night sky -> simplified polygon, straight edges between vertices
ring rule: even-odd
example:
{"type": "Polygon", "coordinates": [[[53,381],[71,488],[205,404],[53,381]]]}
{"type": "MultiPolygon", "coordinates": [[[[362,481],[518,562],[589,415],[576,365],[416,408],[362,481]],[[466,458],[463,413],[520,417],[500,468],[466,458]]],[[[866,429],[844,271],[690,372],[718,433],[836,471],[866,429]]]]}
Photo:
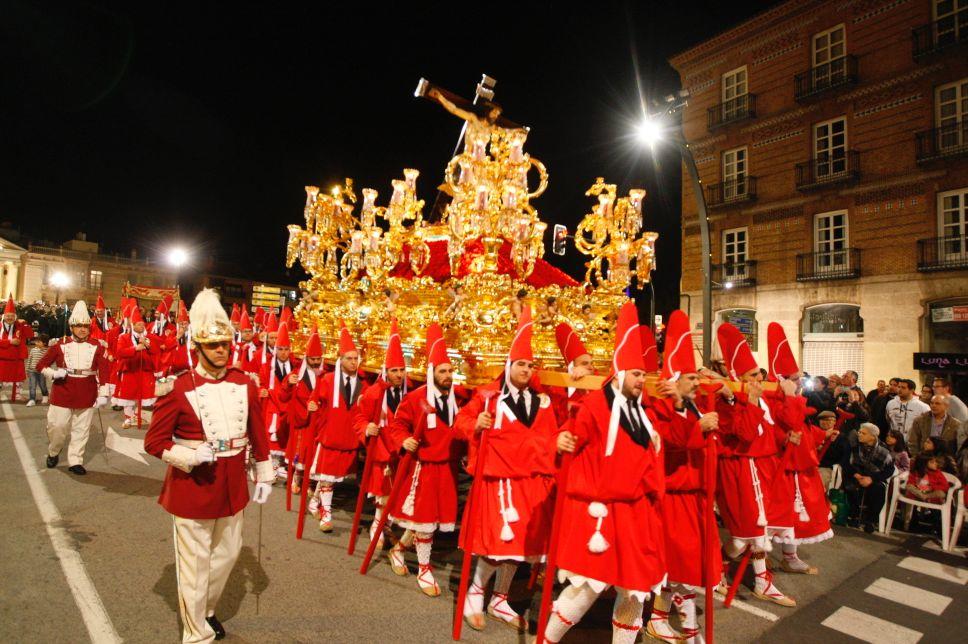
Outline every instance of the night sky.
{"type": "MultiPolygon", "coordinates": [[[[346,176],[380,191],[381,206],[404,167],[420,168],[419,193],[430,204],[456,142],[461,122],[432,103],[411,97],[420,76],[469,98],[483,71],[498,80],[495,98],[508,118],[532,128],[527,150],[547,165],[552,183],[543,197],[533,202],[544,221],[574,227],[593,202],[583,194],[599,175],[618,185],[622,195],[632,186],[646,187],[646,227],[660,233],[656,288],[660,313],[675,307],[679,276],[679,164],[677,151],[659,150],[655,156],[636,146],[630,134],[642,111],[640,97],[655,101],[678,88],[679,79],[665,59],[762,10],[769,3],[673,2],[596,3],[577,10],[556,2],[466,3],[483,14],[465,14],[458,3],[387,8],[359,3],[356,10],[333,9],[331,2],[277,7],[195,2],[54,3],[5,0],[0,23],[4,72],[0,77],[0,221],[10,221],[27,235],[60,243],[82,230],[107,251],[158,257],[165,247],[179,242],[195,249],[195,255],[248,266],[254,278],[282,277],[287,223],[302,223],[303,185],[331,186],[346,176]]],[[[553,257],[547,242],[547,258],[579,279],[583,259],[571,245],[565,258],[553,257]]]]}

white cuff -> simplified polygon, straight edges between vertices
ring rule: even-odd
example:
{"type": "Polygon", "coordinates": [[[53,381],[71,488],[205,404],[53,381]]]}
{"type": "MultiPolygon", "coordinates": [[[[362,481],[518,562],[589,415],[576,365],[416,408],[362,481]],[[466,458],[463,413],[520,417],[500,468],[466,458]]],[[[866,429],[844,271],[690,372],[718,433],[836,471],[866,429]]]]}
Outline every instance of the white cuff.
{"type": "Polygon", "coordinates": [[[41,374],[52,379],[56,379],[58,374],[60,370],[49,367],[45,367],[41,372],[41,374]]]}
{"type": "Polygon", "coordinates": [[[255,463],[255,476],[256,482],[267,483],[272,483],[275,478],[275,472],[271,460],[267,460],[263,461],[259,461],[255,463]]]}
{"type": "Polygon", "coordinates": [[[103,397],[105,398],[110,397],[111,393],[110,392],[110,388],[108,384],[104,384],[99,386],[98,391],[98,397],[103,397]]]}
{"type": "Polygon", "coordinates": [[[169,449],[162,452],[162,461],[171,465],[187,473],[192,472],[195,454],[195,450],[182,445],[175,444],[169,449]]]}

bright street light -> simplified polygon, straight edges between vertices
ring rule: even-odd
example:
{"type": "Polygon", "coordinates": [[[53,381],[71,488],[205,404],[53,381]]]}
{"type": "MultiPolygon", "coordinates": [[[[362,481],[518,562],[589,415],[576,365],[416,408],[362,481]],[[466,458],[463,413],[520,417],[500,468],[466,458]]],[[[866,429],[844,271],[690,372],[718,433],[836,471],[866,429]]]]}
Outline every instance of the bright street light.
{"type": "Polygon", "coordinates": [[[734,285],[732,281],[726,281],[723,285],[724,289],[728,290],[732,288],[734,285]]]}
{"type": "Polygon", "coordinates": [[[177,269],[183,266],[187,263],[189,258],[187,252],[184,248],[176,247],[168,251],[168,262],[177,269]]]}
{"type": "Polygon", "coordinates": [[[663,138],[663,134],[662,129],[657,119],[645,117],[636,130],[636,137],[640,143],[652,147],[663,138]]]}
{"type": "Polygon", "coordinates": [[[51,276],[50,281],[51,285],[58,289],[62,289],[68,286],[70,281],[68,276],[64,273],[60,271],[55,271],[51,276]]]}

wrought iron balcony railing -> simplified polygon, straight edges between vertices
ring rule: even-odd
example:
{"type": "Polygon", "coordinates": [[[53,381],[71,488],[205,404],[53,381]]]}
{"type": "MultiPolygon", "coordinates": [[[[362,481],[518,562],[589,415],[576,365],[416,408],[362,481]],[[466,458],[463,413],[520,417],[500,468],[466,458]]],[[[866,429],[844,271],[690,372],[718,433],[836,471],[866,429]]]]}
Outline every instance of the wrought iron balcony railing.
{"type": "Polygon", "coordinates": [[[912,30],[912,54],[915,61],[921,61],[935,54],[947,49],[968,43],[968,11],[962,11],[957,14],[946,17],[912,30]]]}
{"type": "Polygon", "coordinates": [[[840,151],[833,154],[825,154],[813,159],[796,165],[795,182],[797,190],[808,190],[822,187],[831,184],[855,181],[860,177],[859,153],[855,151],[840,151]]]}
{"type": "Polygon", "coordinates": [[[968,235],[963,234],[944,237],[938,237],[917,240],[918,252],[918,262],[917,267],[919,272],[929,272],[947,270],[963,270],[968,269],[968,235]]]}
{"type": "Polygon", "coordinates": [[[733,263],[717,264],[712,266],[712,275],[713,287],[716,289],[727,289],[752,287],[756,285],[756,270],[757,262],[753,260],[733,263]]]}
{"type": "Polygon", "coordinates": [[[795,100],[799,101],[811,98],[828,90],[856,84],[858,80],[857,65],[857,58],[851,55],[846,55],[814,67],[795,76],[795,100]]]}
{"type": "Polygon", "coordinates": [[[918,163],[929,162],[938,159],[964,155],[968,154],[968,121],[960,122],[929,130],[916,133],[916,159],[918,163]]]}
{"type": "Polygon", "coordinates": [[[860,249],[852,248],[845,248],[836,250],[801,254],[797,255],[797,270],[796,277],[797,281],[811,281],[845,279],[856,278],[860,276],[860,249]]]}
{"type": "Polygon", "coordinates": [[[707,128],[711,130],[735,122],[755,118],[756,94],[746,94],[726,101],[707,110],[707,128]]]}
{"type": "Polygon", "coordinates": [[[746,176],[706,186],[706,203],[709,208],[717,208],[750,201],[756,199],[756,177],[746,176]]]}

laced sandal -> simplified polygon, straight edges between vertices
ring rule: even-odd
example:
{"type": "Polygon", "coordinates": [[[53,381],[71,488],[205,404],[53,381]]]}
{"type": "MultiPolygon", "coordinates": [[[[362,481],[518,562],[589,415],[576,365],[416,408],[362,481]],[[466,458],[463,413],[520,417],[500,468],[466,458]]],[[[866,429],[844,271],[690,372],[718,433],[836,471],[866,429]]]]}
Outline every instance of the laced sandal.
{"type": "Polygon", "coordinates": [[[525,632],[527,628],[527,622],[511,608],[507,601],[507,594],[493,592],[491,602],[488,604],[487,611],[488,616],[495,620],[499,621],[518,632],[525,632]]]}
{"type": "Polygon", "coordinates": [[[798,558],[793,561],[800,563],[800,566],[793,565],[788,559],[784,558],[780,563],[780,567],[783,572],[789,573],[814,575],[818,574],[818,568],[810,565],[798,558]]]}
{"type": "Polygon", "coordinates": [[[699,628],[684,628],[682,632],[682,639],[688,644],[705,644],[705,640],[703,635],[699,628]]]}
{"type": "Polygon", "coordinates": [[[755,578],[764,580],[765,584],[764,590],[759,590],[760,583],[756,583],[752,594],[759,599],[771,602],[784,607],[794,607],[797,605],[795,600],[785,595],[776,588],[773,583],[773,575],[768,570],[763,573],[757,574],[755,578]]]}
{"type": "Polygon", "coordinates": [[[332,515],[328,513],[324,513],[320,521],[319,526],[319,530],[324,533],[329,533],[333,532],[332,515]]]}
{"type": "Polygon", "coordinates": [[[389,552],[388,557],[392,572],[398,576],[407,576],[409,573],[403,553],[405,551],[399,543],[391,548],[389,552]]]}
{"type": "Polygon", "coordinates": [[[442,593],[433,575],[433,566],[420,564],[419,567],[419,572],[417,578],[417,582],[422,593],[429,597],[437,597],[442,593]]]}
{"type": "Polygon", "coordinates": [[[674,643],[682,641],[682,635],[673,629],[669,621],[669,612],[653,609],[652,614],[646,626],[645,631],[646,635],[653,639],[669,643],[674,643]]]}
{"type": "Polygon", "coordinates": [[[469,614],[467,611],[467,605],[470,601],[470,596],[480,596],[483,602],[484,589],[472,582],[467,591],[467,596],[465,600],[464,615],[464,619],[470,628],[477,631],[482,631],[485,627],[485,617],[484,613],[478,612],[469,614]]]}

